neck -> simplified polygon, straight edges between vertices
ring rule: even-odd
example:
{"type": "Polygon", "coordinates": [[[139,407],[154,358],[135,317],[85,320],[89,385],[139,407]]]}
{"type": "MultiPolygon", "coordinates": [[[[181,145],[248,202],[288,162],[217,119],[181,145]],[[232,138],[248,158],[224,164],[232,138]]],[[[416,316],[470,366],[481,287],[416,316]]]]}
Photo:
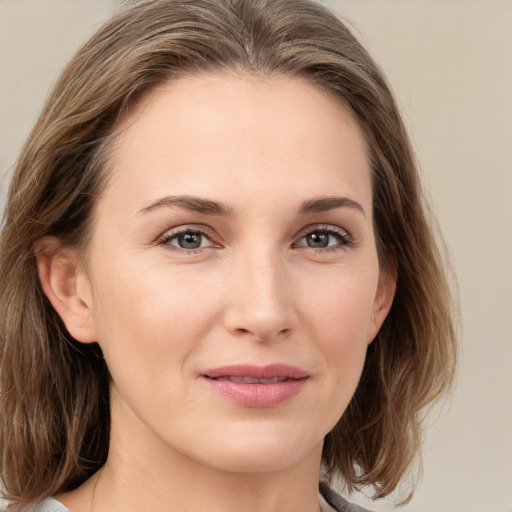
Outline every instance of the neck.
{"type": "Polygon", "coordinates": [[[178,457],[166,464],[154,464],[150,469],[146,463],[127,466],[121,466],[113,460],[108,461],[104,468],[95,490],[93,512],[101,512],[109,510],[122,510],[126,512],[145,510],[171,510],[175,512],[198,512],[206,510],[210,512],[259,512],[263,509],[267,512],[318,512],[318,471],[310,471],[300,465],[292,469],[266,473],[245,473],[241,474],[203,468],[192,462],[178,457]]]}

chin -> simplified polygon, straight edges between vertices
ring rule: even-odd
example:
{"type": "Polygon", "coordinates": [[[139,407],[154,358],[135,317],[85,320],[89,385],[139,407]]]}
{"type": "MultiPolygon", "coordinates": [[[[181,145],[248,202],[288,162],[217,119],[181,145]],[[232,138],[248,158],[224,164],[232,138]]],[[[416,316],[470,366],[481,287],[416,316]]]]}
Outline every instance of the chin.
{"type": "Polygon", "coordinates": [[[255,432],[248,429],[246,433],[239,433],[222,440],[212,441],[212,445],[204,453],[208,453],[207,457],[202,456],[209,465],[223,471],[237,473],[267,473],[283,471],[296,465],[306,458],[312,457],[320,459],[323,443],[323,436],[319,441],[311,439],[307,440],[302,436],[290,434],[290,428],[280,434],[275,432],[263,431],[255,432]]]}

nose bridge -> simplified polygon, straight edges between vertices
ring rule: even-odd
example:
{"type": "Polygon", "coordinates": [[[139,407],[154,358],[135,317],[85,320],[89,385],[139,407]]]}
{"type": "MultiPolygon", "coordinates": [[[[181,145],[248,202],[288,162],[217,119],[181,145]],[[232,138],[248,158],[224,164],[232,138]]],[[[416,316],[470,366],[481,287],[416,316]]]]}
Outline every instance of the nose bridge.
{"type": "Polygon", "coordinates": [[[230,305],[226,313],[226,325],[230,331],[252,335],[259,340],[265,340],[288,333],[294,328],[295,315],[291,293],[291,284],[285,260],[278,250],[269,244],[260,244],[260,246],[251,250],[240,252],[233,263],[230,274],[230,305]]]}

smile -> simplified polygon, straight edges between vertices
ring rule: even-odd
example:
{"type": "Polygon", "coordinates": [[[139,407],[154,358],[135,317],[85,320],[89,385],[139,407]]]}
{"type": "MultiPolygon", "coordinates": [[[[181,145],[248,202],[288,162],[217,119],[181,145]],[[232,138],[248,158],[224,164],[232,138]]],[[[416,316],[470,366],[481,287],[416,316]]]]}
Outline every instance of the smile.
{"type": "Polygon", "coordinates": [[[272,407],[285,403],[300,393],[309,379],[307,372],[295,367],[287,365],[276,364],[263,367],[241,365],[243,366],[229,366],[206,371],[202,376],[212,390],[216,393],[232,402],[245,407],[263,408],[272,407]]]}

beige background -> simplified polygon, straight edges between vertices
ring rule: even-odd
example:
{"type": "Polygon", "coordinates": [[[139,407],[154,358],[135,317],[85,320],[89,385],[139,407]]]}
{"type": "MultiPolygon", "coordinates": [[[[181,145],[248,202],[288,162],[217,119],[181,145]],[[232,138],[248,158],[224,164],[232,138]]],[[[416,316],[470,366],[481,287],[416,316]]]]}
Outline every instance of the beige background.
{"type": "MultiPolygon", "coordinates": [[[[512,92],[512,2],[508,0],[332,0],[324,2],[348,17],[359,36],[383,66],[396,91],[412,133],[425,176],[449,244],[459,281],[463,322],[460,365],[455,389],[449,402],[427,430],[423,477],[413,501],[401,510],[407,512],[512,512],[512,92]]],[[[9,171],[56,75],[79,44],[110,14],[116,0],[0,0],[0,157],[1,195],[5,194],[9,171]]],[[[377,511],[391,510],[393,500],[370,506],[377,511]]]]}

